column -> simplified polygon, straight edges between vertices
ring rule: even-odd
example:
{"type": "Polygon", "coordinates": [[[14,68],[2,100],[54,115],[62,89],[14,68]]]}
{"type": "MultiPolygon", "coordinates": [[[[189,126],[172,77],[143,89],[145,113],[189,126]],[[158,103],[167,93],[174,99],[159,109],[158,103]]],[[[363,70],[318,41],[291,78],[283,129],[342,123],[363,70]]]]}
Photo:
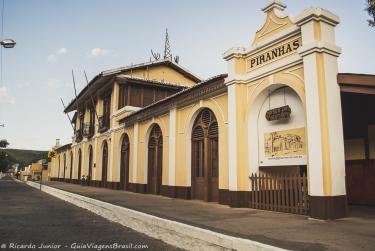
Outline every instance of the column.
{"type": "Polygon", "coordinates": [[[169,165],[168,174],[169,176],[168,181],[168,185],[171,186],[175,186],[175,166],[176,160],[175,162],[176,150],[176,108],[174,108],[170,110],[169,126],[169,151],[168,155],[169,161],[168,160],[169,165]]]}
{"type": "Polygon", "coordinates": [[[347,214],[347,207],[345,181],[345,165],[343,131],[341,109],[340,90],[337,80],[337,58],[340,54],[341,50],[335,43],[334,27],[339,23],[339,18],[333,14],[321,8],[309,8],[296,18],[297,25],[301,27],[303,45],[298,51],[303,58],[305,82],[306,104],[306,114],[308,145],[308,175],[311,215],[312,218],[327,219],[333,219],[343,217],[347,214]]]}
{"type": "Polygon", "coordinates": [[[134,134],[133,157],[133,174],[132,181],[133,183],[137,183],[137,170],[138,160],[137,162],[138,154],[138,136],[139,126],[138,122],[134,124],[134,134]]]}

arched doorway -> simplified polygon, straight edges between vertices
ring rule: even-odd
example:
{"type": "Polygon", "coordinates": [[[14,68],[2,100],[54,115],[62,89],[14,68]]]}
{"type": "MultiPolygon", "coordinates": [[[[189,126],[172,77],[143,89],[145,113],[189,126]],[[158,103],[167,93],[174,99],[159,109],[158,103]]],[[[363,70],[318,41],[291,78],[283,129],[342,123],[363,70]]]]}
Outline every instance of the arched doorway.
{"type": "Polygon", "coordinates": [[[218,201],[218,190],[219,192],[218,183],[218,124],[215,116],[212,111],[208,109],[203,109],[198,115],[194,123],[192,133],[192,164],[191,169],[192,199],[199,199],[207,201],[218,201]]]}
{"type": "Polygon", "coordinates": [[[305,124],[305,111],[303,103],[297,92],[289,86],[279,84],[275,84],[268,87],[259,94],[252,104],[248,123],[249,160],[250,168],[249,173],[257,173],[266,174],[271,176],[280,175],[299,175],[306,174],[307,170],[307,160],[305,124]]]}
{"type": "Polygon", "coordinates": [[[73,154],[74,153],[70,152],[70,183],[72,181],[72,177],[73,165],[73,154]]]}
{"type": "Polygon", "coordinates": [[[159,194],[161,189],[162,181],[162,167],[163,145],[163,136],[160,128],[158,125],[154,125],[152,129],[149,137],[148,146],[148,180],[147,189],[148,193],[155,194],[159,194]]]}
{"type": "Polygon", "coordinates": [[[120,185],[121,189],[127,190],[128,189],[129,179],[129,165],[130,147],[129,138],[127,134],[125,134],[122,141],[121,148],[121,157],[120,164],[121,162],[120,169],[120,185]]]}
{"type": "Polygon", "coordinates": [[[81,149],[79,149],[78,154],[78,179],[80,182],[81,178],[81,174],[82,160],[82,156],[81,149]]]}
{"type": "Polygon", "coordinates": [[[93,158],[93,152],[91,144],[89,147],[89,152],[88,150],[89,155],[88,164],[88,178],[87,176],[88,185],[90,185],[92,178],[92,174],[93,158]]]}
{"type": "Polygon", "coordinates": [[[64,152],[64,165],[63,176],[64,182],[65,180],[66,176],[65,178],[66,168],[66,155],[64,152]]]}
{"type": "Polygon", "coordinates": [[[105,187],[106,187],[107,181],[107,176],[108,158],[108,146],[106,141],[104,141],[102,153],[102,186],[105,187]]]}
{"type": "Polygon", "coordinates": [[[60,181],[60,170],[61,162],[60,157],[59,155],[58,162],[58,181],[60,181]]]}

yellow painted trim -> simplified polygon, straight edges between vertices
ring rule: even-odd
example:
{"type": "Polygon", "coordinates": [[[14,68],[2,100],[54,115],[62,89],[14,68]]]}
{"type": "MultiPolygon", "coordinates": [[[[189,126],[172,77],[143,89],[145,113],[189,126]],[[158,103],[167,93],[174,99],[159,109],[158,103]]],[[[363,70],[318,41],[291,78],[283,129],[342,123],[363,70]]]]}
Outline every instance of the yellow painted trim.
{"type": "Polygon", "coordinates": [[[320,22],[314,21],[313,25],[314,27],[314,39],[318,41],[321,41],[321,26],[320,22]]]}
{"type": "Polygon", "coordinates": [[[326,89],[325,72],[324,61],[322,53],[317,53],[316,56],[317,71],[318,79],[319,104],[320,116],[321,138],[322,147],[323,181],[323,191],[326,196],[330,196],[332,193],[332,188],[331,184],[332,184],[331,170],[330,151],[330,147],[328,125],[327,96],[326,89]]]}

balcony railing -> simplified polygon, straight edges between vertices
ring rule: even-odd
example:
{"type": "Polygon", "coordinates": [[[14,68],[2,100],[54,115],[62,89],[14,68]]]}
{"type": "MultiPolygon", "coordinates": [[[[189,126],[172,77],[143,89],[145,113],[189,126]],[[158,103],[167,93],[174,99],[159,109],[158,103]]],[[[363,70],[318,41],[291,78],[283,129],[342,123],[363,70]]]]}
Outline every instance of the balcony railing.
{"type": "Polygon", "coordinates": [[[83,137],[83,130],[82,129],[78,129],[76,132],[75,137],[75,141],[78,142],[82,141],[83,137]]]}
{"type": "Polygon", "coordinates": [[[101,133],[106,131],[110,128],[109,127],[110,120],[108,115],[104,115],[99,117],[99,132],[101,133]]]}
{"type": "Polygon", "coordinates": [[[93,136],[94,134],[94,125],[90,123],[85,123],[84,125],[83,132],[83,136],[89,138],[93,136]]]}

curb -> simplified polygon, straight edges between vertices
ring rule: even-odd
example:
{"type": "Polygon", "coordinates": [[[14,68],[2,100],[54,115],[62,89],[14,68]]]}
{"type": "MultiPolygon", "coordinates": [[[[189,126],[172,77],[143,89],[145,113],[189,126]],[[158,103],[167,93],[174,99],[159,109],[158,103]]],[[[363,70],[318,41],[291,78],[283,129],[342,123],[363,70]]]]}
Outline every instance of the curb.
{"type": "MultiPolygon", "coordinates": [[[[233,250],[246,251],[250,250],[259,251],[284,251],[284,249],[264,244],[250,240],[231,236],[200,228],[182,223],[169,220],[143,213],[87,197],[44,185],[42,185],[42,191],[77,206],[88,210],[109,220],[120,224],[124,226],[145,234],[153,238],[159,239],[171,245],[188,250],[233,250]]],[[[27,180],[26,184],[39,190],[39,184],[27,180]]]]}

